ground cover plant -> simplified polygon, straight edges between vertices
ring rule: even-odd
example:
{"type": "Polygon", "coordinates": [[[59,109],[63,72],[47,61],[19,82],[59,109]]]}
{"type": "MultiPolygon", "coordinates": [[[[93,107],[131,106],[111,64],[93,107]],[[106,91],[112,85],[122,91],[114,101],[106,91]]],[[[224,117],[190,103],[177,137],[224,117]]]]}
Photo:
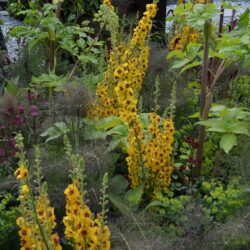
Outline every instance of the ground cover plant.
{"type": "Polygon", "coordinates": [[[226,1],[216,2],[203,0],[189,1],[177,1],[176,7],[166,19],[171,25],[163,35],[166,45],[154,31],[155,19],[160,7],[159,0],[148,1],[142,13],[135,16],[118,12],[125,3],[111,0],[91,1],[83,4],[64,0],[48,2],[38,1],[10,1],[8,9],[11,14],[23,20],[23,25],[12,29],[8,35],[22,41],[17,62],[1,65],[0,128],[0,231],[0,249],[44,250],[75,249],[106,250],[111,249],[250,249],[249,233],[250,181],[249,155],[250,149],[249,101],[250,87],[250,29],[249,8],[240,14],[235,4],[226,1]],[[226,10],[232,13],[229,19],[225,19],[226,10]]]}

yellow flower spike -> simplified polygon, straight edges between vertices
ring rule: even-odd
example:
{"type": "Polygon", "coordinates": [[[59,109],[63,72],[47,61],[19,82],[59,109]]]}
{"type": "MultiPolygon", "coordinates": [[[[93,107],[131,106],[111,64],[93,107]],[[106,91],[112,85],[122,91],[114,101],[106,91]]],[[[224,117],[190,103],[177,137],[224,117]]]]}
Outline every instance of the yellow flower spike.
{"type": "Polygon", "coordinates": [[[20,193],[24,195],[27,194],[29,191],[29,187],[26,185],[22,185],[21,188],[20,192],[22,192],[20,193]]]}
{"type": "Polygon", "coordinates": [[[27,177],[28,175],[28,171],[27,167],[23,166],[21,166],[15,171],[14,175],[15,175],[17,180],[23,179],[27,177]]]}

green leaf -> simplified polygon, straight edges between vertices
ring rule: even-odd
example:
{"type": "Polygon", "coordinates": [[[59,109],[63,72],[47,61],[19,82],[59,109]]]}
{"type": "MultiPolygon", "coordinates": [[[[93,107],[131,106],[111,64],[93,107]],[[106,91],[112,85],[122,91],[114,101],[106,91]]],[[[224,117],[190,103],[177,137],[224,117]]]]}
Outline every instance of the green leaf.
{"type": "Polygon", "coordinates": [[[189,62],[191,61],[188,59],[184,59],[182,60],[178,60],[174,61],[171,67],[171,69],[177,69],[182,67],[188,63],[189,62]]]}
{"type": "Polygon", "coordinates": [[[107,135],[114,135],[127,136],[128,134],[128,130],[127,126],[126,126],[123,124],[118,124],[118,125],[107,131],[107,135]]]}
{"type": "Polygon", "coordinates": [[[247,123],[239,122],[235,122],[231,124],[229,124],[229,127],[228,132],[234,133],[236,134],[240,134],[249,135],[249,125],[247,123]]]}
{"type": "Polygon", "coordinates": [[[78,59],[83,62],[88,62],[86,63],[91,62],[93,64],[98,64],[98,61],[95,57],[83,55],[80,55],[79,57],[78,55],[78,59]]]}
{"type": "Polygon", "coordinates": [[[175,56],[178,58],[182,59],[183,57],[184,59],[184,53],[182,51],[178,50],[173,50],[175,51],[171,51],[169,54],[168,52],[167,59],[170,59],[174,57],[175,56]]]}
{"type": "Polygon", "coordinates": [[[196,123],[202,125],[206,126],[211,127],[209,130],[209,131],[226,132],[227,132],[228,124],[226,121],[220,119],[214,118],[210,118],[212,119],[208,119],[204,121],[200,121],[196,123]]]}
{"type": "Polygon", "coordinates": [[[119,195],[124,194],[129,185],[129,183],[128,181],[124,176],[120,175],[115,175],[110,181],[109,186],[109,190],[111,190],[112,194],[119,195]]]}
{"type": "Polygon", "coordinates": [[[146,210],[150,208],[155,206],[160,207],[158,206],[166,208],[170,207],[161,201],[154,201],[150,203],[145,209],[146,210]]]}
{"type": "Polygon", "coordinates": [[[231,149],[232,149],[234,145],[235,147],[237,144],[237,137],[233,134],[226,134],[222,136],[220,142],[220,147],[228,154],[231,149]]]}
{"type": "Polygon", "coordinates": [[[118,125],[118,124],[122,124],[122,120],[119,117],[115,116],[109,116],[104,118],[99,121],[98,122],[96,126],[97,129],[102,129],[107,130],[112,128],[118,125]]]}
{"type": "Polygon", "coordinates": [[[64,122],[58,122],[53,125],[53,127],[49,128],[40,135],[42,137],[48,137],[45,142],[47,142],[46,143],[50,141],[58,138],[63,135],[68,133],[70,130],[64,122]]]}
{"type": "Polygon", "coordinates": [[[211,108],[211,110],[209,111],[214,112],[219,112],[223,111],[226,107],[222,105],[218,105],[214,104],[211,108]]]}
{"type": "Polygon", "coordinates": [[[7,86],[5,88],[5,92],[11,95],[16,95],[18,91],[18,89],[16,85],[10,82],[8,82],[7,86]]]}
{"type": "Polygon", "coordinates": [[[53,73],[48,73],[50,74],[42,74],[38,77],[32,77],[32,82],[37,84],[41,84],[43,87],[52,88],[61,87],[66,84],[67,80],[65,76],[57,76],[57,75],[53,73]]]}
{"type": "Polygon", "coordinates": [[[119,147],[119,146],[121,142],[121,138],[117,139],[113,139],[113,137],[108,147],[107,151],[110,152],[114,150],[119,147]]]}
{"type": "Polygon", "coordinates": [[[245,12],[241,15],[237,25],[241,28],[248,28],[249,26],[249,20],[250,22],[249,15],[250,11],[248,7],[245,12]]]}
{"type": "Polygon", "coordinates": [[[187,116],[190,118],[199,118],[200,116],[199,112],[194,113],[193,115],[187,116]]]}
{"type": "Polygon", "coordinates": [[[180,4],[178,5],[177,5],[174,11],[174,16],[183,15],[184,12],[185,14],[185,5],[184,4],[180,4]]]}
{"type": "Polygon", "coordinates": [[[201,47],[201,44],[191,43],[190,42],[187,46],[187,57],[191,62],[196,56],[197,58],[197,55],[201,47]]]}
{"type": "Polygon", "coordinates": [[[213,126],[213,127],[207,129],[208,132],[218,132],[223,133],[228,132],[225,128],[217,126],[213,126]]]}
{"type": "Polygon", "coordinates": [[[140,185],[134,189],[129,190],[126,194],[126,196],[128,200],[130,203],[131,207],[133,207],[139,204],[141,200],[143,194],[144,186],[142,183],[141,185],[140,185]]]}
{"type": "Polygon", "coordinates": [[[181,74],[187,70],[191,68],[193,68],[201,65],[201,62],[196,61],[187,65],[181,69],[180,74],[181,74]]]}
{"type": "Polygon", "coordinates": [[[101,130],[99,130],[95,127],[90,126],[86,126],[85,128],[84,126],[84,138],[87,140],[93,140],[100,139],[105,140],[107,137],[108,136],[107,131],[101,130]]]}
{"type": "Polygon", "coordinates": [[[116,195],[110,194],[108,194],[108,197],[112,204],[118,209],[121,214],[125,215],[129,215],[131,212],[131,211],[127,205],[122,202],[125,200],[120,199],[122,198],[116,195]]]}
{"type": "Polygon", "coordinates": [[[245,68],[250,67],[250,54],[246,54],[248,55],[245,55],[244,60],[243,67],[245,68]]]}
{"type": "Polygon", "coordinates": [[[59,130],[58,130],[54,127],[52,127],[48,129],[39,136],[44,137],[48,136],[50,138],[47,138],[45,142],[47,143],[48,142],[51,140],[57,139],[58,138],[62,135],[59,130]]]}

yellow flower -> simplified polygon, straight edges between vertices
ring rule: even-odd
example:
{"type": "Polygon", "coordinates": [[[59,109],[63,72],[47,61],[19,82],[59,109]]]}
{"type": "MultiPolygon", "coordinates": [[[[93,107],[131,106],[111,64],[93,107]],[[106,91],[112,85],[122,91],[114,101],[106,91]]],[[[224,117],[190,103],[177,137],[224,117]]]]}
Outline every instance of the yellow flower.
{"type": "Polygon", "coordinates": [[[20,189],[20,192],[19,199],[22,199],[27,198],[27,194],[29,193],[29,187],[26,185],[22,185],[20,189]]]}
{"type": "Polygon", "coordinates": [[[67,198],[68,199],[70,200],[68,201],[75,201],[78,197],[79,199],[79,192],[77,187],[76,184],[70,184],[65,190],[64,192],[67,198]]]}
{"type": "Polygon", "coordinates": [[[107,5],[110,9],[111,7],[111,10],[114,10],[114,6],[113,8],[111,0],[103,0],[103,4],[107,5]]]}
{"type": "Polygon", "coordinates": [[[28,169],[24,166],[21,165],[15,172],[14,175],[16,176],[17,180],[26,178],[28,174],[28,169]]]}
{"type": "Polygon", "coordinates": [[[59,238],[57,234],[52,234],[50,239],[53,246],[53,250],[62,250],[62,247],[61,247],[59,238]]]}
{"type": "Polygon", "coordinates": [[[105,241],[102,243],[101,250],[109,250],[111,246],[111,245],[110,241],[105,241]]]}

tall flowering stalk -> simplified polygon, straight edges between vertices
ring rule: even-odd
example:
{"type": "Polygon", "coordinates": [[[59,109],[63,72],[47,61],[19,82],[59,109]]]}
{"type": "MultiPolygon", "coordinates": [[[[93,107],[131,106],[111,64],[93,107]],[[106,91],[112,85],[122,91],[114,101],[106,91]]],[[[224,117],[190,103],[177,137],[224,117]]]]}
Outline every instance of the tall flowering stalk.
{"type": "MultiPolygon", "coordinates": [[[[98,85],[97,92],[97,103],[92,109],[92,115],[99,118],[111,115],[118,115],[128,126],[128,144],[127,151],[128,155],[126,159],[128,166],[128,176],[130,180],[132,189],[140,185],[144,185],[145,192],[152,197],[154,193],[161,191],[166,191],[170,183],[170,178],[172,171],[170,156],[172,152],[173,133],[174,129],[172,120],[165,120],[163,128],[160,128],[160,124],[155,122],[161,119],[155,113],[150,114],[150,125],[148,129],[144,130],[141,122],[138,107],[138,98],[144,76],[148,66],[149,48],[147,41],[148,36],[152,26],[152,21],[156,14],[157,10],[157,5],[155,2],[146,6],[146,10],[134,30],[131,39],[126,43],[122,42],[115,44],[110,53],[109,63],[105,75],[105,80],[98,85]],[[153,127],[158,129],[153,131],[153,127]]],[[[109,3],[104,2],[110,9],[110,1],[109,3]]]]}
{"type": "MultiPolygon", "coordinates": [[[[152,20],[156,14],[157,6],[154,2],[153,4],[148,4],[142,18],[134,30],[131,40],[126,43],[118,41],[112,44],[113,46],[109,56],[109,63],[105,75],[105,79],[98,84],[96,95],[97,95],[97,101],[93,108],[92,106],[90,112],[93,116],[101,118],[110,115],[116,115],[120,116],[124,111],[124,103],[122,103],[117,94],[116,87],[122,84],[128,84],[132,89],[134,98],[137,99],[146,70],[148,66],[148,60],[149,48],[145,42],[152,27],[152,20]]],[[[110,1],[104,1],[103,4],[114,12],[110,1]]],[[[114,30],[110,30],[111,34],[111,37],[119,37],[119,34],[114,35],[111,33],[118,32],[119,29],[114,30]]]]}
{"type": "MultiPolygon", "coordinates": [[[[46,183],[41,181],[40,154],[39,148],[36,148],[35,167],[35,174],[37,186],[35,196],[32,191],[29,178],[28,163],[23,150],[23,138],[20,134],[16,136],[16,146],[18,150],[19,163],[19,167],[15,172],[15,176],[21,182],[19,199],[20,203],[20,212],[21,216],[16,221],[20,229],[19,231],[21,250],[60,250],[62,249],[58,235],[54,231],[56,226],[54,208],[50,206],[47,190],[46,183]]],[[[75,249],[88,250],[110,250],[110,231],[106,223],[106,212],[107,196],[106,192],[108,180],[107,174],[103,177],[102,197],[100,203],[102,210],[100,214],[94,215],[86,204],[84,199],[85,195],[85,189],[84,162],[82,157],[77,154],[73,154],[71,146],[65,136],[65,150],[72,168],[71,176],[72,182],[64,191],[66,198],[66,215],[63,219],[65,227],[65,238],[70,241],[75,249]]]]}
{"type": "Polygon", "coordinates": [[[64,191],[66,198],[66,215],[63,219],[65,227],[65,235],[66,239],[70,241],[75,249],[84,250],[84,249],[99,250],[110,250],[110,231],[106,223],[106,211],[105,206],[107,202],[106,199],[107,175],[104,176],[102,194],[103,192],[103,197],[101,200],[102,208],[102,212],[95,216],[85,202],[85,187],[84,164],[83,158],[80,155],[72,153],[72,148],[66,136],[64,139],[65,146],[65,150],[72,168],[72,172],[71,176],[72,182],[64,191]]]}
{"type": "MultiPolygon", "coordinates": [[[[19,198],[20,204],[19,208],[21,216],[16,221],[20,229],[19,231],[19,235],[21,239],[20,244],[22,250],[32,249],[37,250],[37,249],[58,250],[62,249],[59,242],[59,237],[54,231],[56,225],[54,212],[54,208],[50,206],[46,187],[46,183],[41,183],[40,177],[37,179],[38,185],[35,196],[32,191],[29,178],[28,163],[27,159],[25,157],[23,141],[22,135],[18,134],[15,139],[16,141],[16,146],[19,151],[16,156],[19,158],[19,168],[15,172],[16,179],[20,181],[20,187],[19,198]]],[[[37,147],[35,160],[36,164],[36,172],[37,176],[40,176],[40,155],[39,150],[37,147]]]]}
{"type": "Polygon", "coordinates": [[[150,124],[148,128],[148,132],[151,137],[151,139],[146,143],[145,150],[144,160],[146,169],[150,172],[150,178],[146,181],[147,189],[151,190],[152,193],[161,192],[166,192],[170,184],[171,176],[173,169],[171,161],[171,157],[173,149],[172,146],[173,140],[174,127],[173,123],[171,119],[165,119],[162,127],[160,127],[160,123],[161,119],[157,114],[151,112],[150,117],[150,124]]]}

